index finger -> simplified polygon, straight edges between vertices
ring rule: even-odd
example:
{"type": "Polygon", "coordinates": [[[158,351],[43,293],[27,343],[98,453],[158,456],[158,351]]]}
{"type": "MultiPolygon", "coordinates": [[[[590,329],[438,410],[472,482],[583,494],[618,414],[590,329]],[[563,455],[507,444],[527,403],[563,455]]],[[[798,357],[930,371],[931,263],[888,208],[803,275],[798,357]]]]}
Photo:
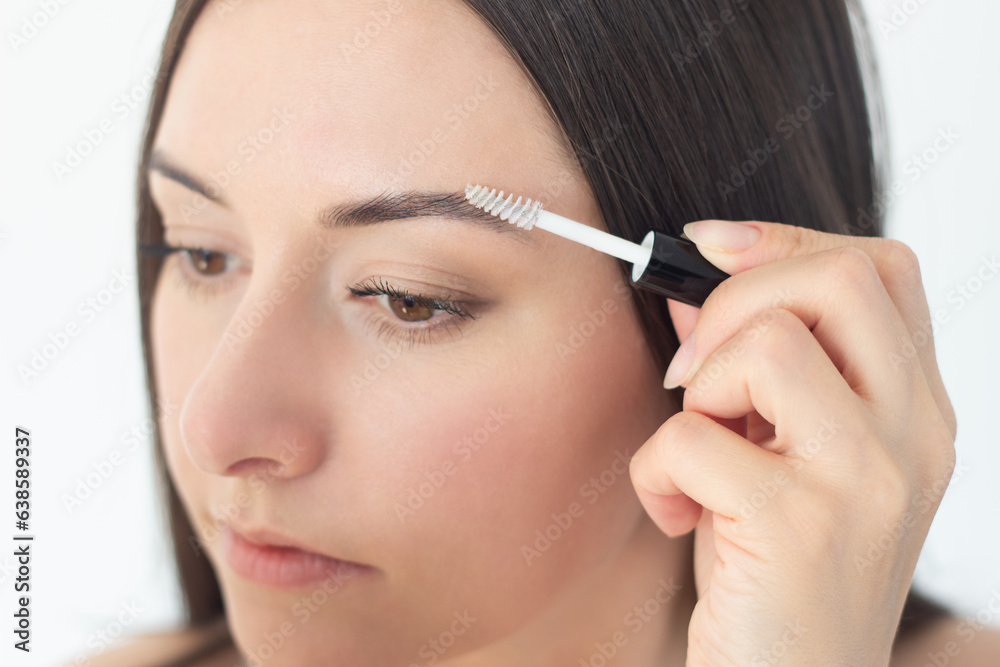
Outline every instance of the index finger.
{"type": "Polygon", "coordinates": [[[909,335],[906,340],[893,341],[898,352],[890,360],[895,367],[917,360],[942,415],[954,437],[956,430],[955,414],[946,393],[937,364],[933,341],[932,322],[922,282],[918,258],[905,243],[891,239],[833,234],[787,224],[757,221],[703,220],[686,224],[683,232],[711,263],[731,275],[775,261],[847,246],[855,247],[866,253],[874,265],[886,291],[899,313],[909,335]]]}

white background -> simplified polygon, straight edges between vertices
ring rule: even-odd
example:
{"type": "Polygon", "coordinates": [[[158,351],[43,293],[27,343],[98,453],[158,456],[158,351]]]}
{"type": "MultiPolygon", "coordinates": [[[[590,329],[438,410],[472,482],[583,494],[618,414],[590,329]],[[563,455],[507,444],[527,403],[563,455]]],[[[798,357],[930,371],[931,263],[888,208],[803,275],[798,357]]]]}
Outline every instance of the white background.
{"type": "MultiPolygon", "coordinates": [[[[33,651],[29,658],[11,648],[10,616],[14,607],[12,548],[0,547],[0,599],[3,664],[59,665],[81,655],[100,629],[116,632],[118,619],[127,620],[126,634],[160,629],[180,621],[180,605],[154,489],[148,438],[131,451],[123,439],[130,430],[146,428],[133,263],[134,183],[141,126],[149,93],[141,81],[154,64],[173,3],[129,0],[68,1],[30,40],[15,51],[7,36],[39,11],[40,1],[5,0],[0,19],[4,39],[0,47],[0,351],[0,410],[5,454],[0,455],[0,485],[11,489],[14,425],[32,429],[33,547],[32,575],[33,651]],[[112,129],[80,166],[60,180],[51,167],[105,117],[112,118],[112,129]],[[71,322],[80,330],[36,378],[23,382],[16,369],[71,322]],[[115,450],[123,453],[119,463],[88,499],[70,513],[62,500],[115,450]],[[79,310],[81,303],[116,285],[114,272],[125,272],[132,281],[92,320],[79,310]],[[121,96],[137,98],[134,110],[121,96]]],[[[1000,277],[983,283],[976,297],[959,307],[954,298],[959,285],[975,288],[976,271],[1000,252],[998,187],[1000,48],[994,32],[1000,21],[1000,4],[986,0],[868,0],[867,5],[887,96],[894,176],[905,191],[894,203],[887,235],[908,243],[919,255],[931,311],[945,310],[948,320],[936,331],[938,360],[959,420],[958,470],[937,515],[917,569],[918,585],[964,614],[985,613],[990,596],[1000,590],[1000,456],[994,420],[999,407],[1000,277]],[[915,179],[911,158],[932,147],[939,131],[950,128],[959,138],[915,179]]],[[[3,516],[13,522],[10,490],[3,492],[3,516]]]]}

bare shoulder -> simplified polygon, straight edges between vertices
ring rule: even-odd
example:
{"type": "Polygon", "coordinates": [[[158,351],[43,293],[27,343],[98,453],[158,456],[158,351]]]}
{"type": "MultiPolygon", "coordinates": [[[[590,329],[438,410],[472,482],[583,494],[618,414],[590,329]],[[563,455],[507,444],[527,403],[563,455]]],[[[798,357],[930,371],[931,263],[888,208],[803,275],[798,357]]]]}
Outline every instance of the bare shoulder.
{"type": "Polygon", "coordinates": [[[923,667],[928,664],[952,667],[996,667],[1000,653],[1000,629],[983,624],[974,618],[964,619],[950,615],[895,646],[890,667],[923,667]]]}
{"type": "Polygon", "coordinates": [[[145,634],[126,640],[105,652],[92,656],[87,667],[159,667],[179,658],[206,651],[204,658],[192,664],[202,667],[233,667],[240,664],[241,657],[228,640],[229,636],[224,617],[202,626],[145,634]],[[211,650],[222,645],[225,649],[211,650]]]}

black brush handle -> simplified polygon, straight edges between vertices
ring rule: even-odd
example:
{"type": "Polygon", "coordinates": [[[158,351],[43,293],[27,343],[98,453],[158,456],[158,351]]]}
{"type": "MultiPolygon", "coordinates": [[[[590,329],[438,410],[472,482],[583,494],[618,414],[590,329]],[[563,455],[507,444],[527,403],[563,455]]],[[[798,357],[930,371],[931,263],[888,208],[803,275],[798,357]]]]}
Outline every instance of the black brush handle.
{"type": "Polygon", "coordinates": [[[648,233],[640,246],[653,249],[646,267],[635,263],[631,275],[632,284],[680,302],[701,307],[710,292],[729,276],[702,256],[694,243],[653,230],[648,233]]]}

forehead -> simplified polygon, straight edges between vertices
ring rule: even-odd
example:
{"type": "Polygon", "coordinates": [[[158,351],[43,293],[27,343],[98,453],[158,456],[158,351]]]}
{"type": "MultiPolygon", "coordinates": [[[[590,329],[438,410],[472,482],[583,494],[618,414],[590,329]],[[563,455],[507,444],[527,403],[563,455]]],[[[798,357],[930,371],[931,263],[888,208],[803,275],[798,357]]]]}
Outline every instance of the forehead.
{"type": "Polygon", "coordinates": [[[566,160],[559,133],[528,80],[489,28],[463,2],[346,1],[264,0],[237,4],[209,3],[195,24],[172,80],[156,143],[203,173],[239,170],[227,193],[235,200],[257,196],[265,178],[272,195],[284,192],[289,206],[305,202],[298,194],[324,192],[324,199],[416,185],[462,191],[467,181],[519,185],[536,198],[545,183],[573,168],[566,160]]]}

